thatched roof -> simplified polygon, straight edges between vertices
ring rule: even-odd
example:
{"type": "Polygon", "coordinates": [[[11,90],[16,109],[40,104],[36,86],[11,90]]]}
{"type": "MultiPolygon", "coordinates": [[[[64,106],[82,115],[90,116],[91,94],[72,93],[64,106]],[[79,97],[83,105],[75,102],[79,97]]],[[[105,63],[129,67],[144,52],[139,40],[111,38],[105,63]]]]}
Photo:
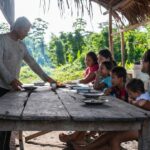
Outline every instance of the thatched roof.
{"type": "MultiPolygon", "coordinates": [[[[78,10],[79,8],[79,11],[84,12],[84,9],[87,8],[90,14],[90,12],[92,12],[91,6],[91,2],[95,2],[102,6],[108,10],[111,8],[112,8],[113,14],[113,16],[118,23],[118,19],[120,22],[124,22],[124,20],[128,20],[129,24],[131,24],[131,25],[139,23],[146,20],[150,15],[150,0],[58,0],[58,5],[62,12],[63,12],[64,8],[64,3],[66,3],[68,7],[68,8],[72,10],[72,5],[75,5],[78,10]]],[[[46,5],[46,0],[40,0],[45,3],[43,4],[46,5]]]]}
{"type": "Polygon", "coordinates": [[[129,22],[129,24],[136,24],[141,22],[149,18],[147,17],[150,17],[150,0],[92,0],[98,3],[107,9],[110,9],[108,8],[112,7],[114,13],[113,15],[115,19],[118,19],[118,14],[121,14],[122,17],[119,17],[122,21],[123,18],[126,18],[129,22]]]}

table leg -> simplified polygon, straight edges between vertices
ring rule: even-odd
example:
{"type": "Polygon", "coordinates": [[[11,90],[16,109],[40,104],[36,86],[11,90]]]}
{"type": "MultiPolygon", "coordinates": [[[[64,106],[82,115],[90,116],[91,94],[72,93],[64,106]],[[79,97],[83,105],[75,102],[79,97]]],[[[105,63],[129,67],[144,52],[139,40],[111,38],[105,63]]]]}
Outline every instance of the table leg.
{"type": "Polygon", "coordinates": [[[150,150],[150,120],[145,121],[142,125],[142,128],[140,132],[139,141],[139,150],[150,150]]]}
{"type": "Polygon", "coordinates": [[[21,130],[20,132],[19,130],[19,140],[20,150],[24,150],[23,135],[21,130]]]}

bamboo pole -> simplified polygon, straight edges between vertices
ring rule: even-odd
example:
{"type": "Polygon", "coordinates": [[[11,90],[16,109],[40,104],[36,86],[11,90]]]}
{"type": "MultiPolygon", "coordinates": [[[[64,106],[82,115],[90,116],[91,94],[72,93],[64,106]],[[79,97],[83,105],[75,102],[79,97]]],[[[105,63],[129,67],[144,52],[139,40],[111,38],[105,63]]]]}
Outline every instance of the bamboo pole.
{"type": "Polygon", "coordinates": [[[113,39],[112,32],[112,10],[110,7],[109,16],[109,49],[111,52],[114,59],[113,43],[113,39]]]}
{"type": "Polygon", "coordinates": [[[122,66],[125,67],[125,45],[124,36],[124,32],[122,32],[120,33],[121,41],[121,61],[122,59],[121,63],[122,61],[122,66]]]}
{"type": "Polygon", "coordinates": [[[120,34],[122,32],[126,32],[130,30],[135,29],[141,26],[143,26],[150,23],[150,18],[149,20],[143,21],[143,22],[132,25],[128,26],[130,27],[120,29],[118,32],[114,33],[112,33],[112,37],[113,36],[120,34]]]}

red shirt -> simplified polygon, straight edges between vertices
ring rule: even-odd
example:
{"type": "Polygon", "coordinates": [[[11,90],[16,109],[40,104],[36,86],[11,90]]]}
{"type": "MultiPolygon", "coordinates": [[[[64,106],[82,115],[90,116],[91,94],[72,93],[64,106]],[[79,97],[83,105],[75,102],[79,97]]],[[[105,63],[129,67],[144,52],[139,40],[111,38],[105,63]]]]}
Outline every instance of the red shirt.
{"type": "MultiPolygon", "coordinates": [[[[99,65],[97,64],[96,64],[91,67],[87,67],[85,71],[84,77],[87,78],[90,74],[95,72],[99,69],[99,65]]],[[[95,78],[91,81],[91,82],[95,80],[95,78]]]]}
{"type": "Polygon", "coordinates": [[[112,89],[112,93],[115,94],[116,97],[122,100],[127,101],[128,101],[128,97],[125,87],[124,87],[121,89],[120,89],[117,87],[113,87],[112,89]]]}

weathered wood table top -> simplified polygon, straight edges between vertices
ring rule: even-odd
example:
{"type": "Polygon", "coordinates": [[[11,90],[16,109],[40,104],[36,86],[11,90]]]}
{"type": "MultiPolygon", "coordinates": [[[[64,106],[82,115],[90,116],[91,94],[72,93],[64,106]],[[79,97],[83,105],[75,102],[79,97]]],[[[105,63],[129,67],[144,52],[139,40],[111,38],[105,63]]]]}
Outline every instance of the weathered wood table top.
{"type": "Polygon", "coordinates": [[[139,147],[140,150],[149,150],[150,144],[150,125],[149,121],[150,113],[149,111],[145,111],[113,97],[104,97],[110,101],[101,105],[92,106],[90,105],[86,105],[83,101],[84,98],[80,95],[76,93],[72,92],[67,89],[60,89],[55,92],[51,91],[48,87],[41,87],[32,92],[10,92],[2,97],[0,99],[0,131],[4,130],[27,131],[36,130],[44,131],[49,130],[58,131],[67,130],[85,131],[89,130],[98,131],[116,131],[137,130],[141,130],[140,142],[139,147]]]}
{"type": "Polygon", "coordinates": [[[85,105],[83,101],[83,97],[81,95],[72,92],[68,90],[60,89],[55,92],[51,91],[48,87],[41,87],[32,92],[11,92],[7,94],[0,98],[0,126],[1,130],[9,129],[14,130],[46,130],[51,128],[53,130],[103,130],[107,130],[107,124],[111,122],[112,128],[108,129],[110,130],[115,129],[119,130],[118,125],[123,124],[123,128],[126,129],[130,128],[132,129],[139,128],[140,124],[146,120],[150,114],[150,113],[141,109],[126,103],[113,97],[105,97],[110,101],[102,105],[93,106],[85,105]]]}

